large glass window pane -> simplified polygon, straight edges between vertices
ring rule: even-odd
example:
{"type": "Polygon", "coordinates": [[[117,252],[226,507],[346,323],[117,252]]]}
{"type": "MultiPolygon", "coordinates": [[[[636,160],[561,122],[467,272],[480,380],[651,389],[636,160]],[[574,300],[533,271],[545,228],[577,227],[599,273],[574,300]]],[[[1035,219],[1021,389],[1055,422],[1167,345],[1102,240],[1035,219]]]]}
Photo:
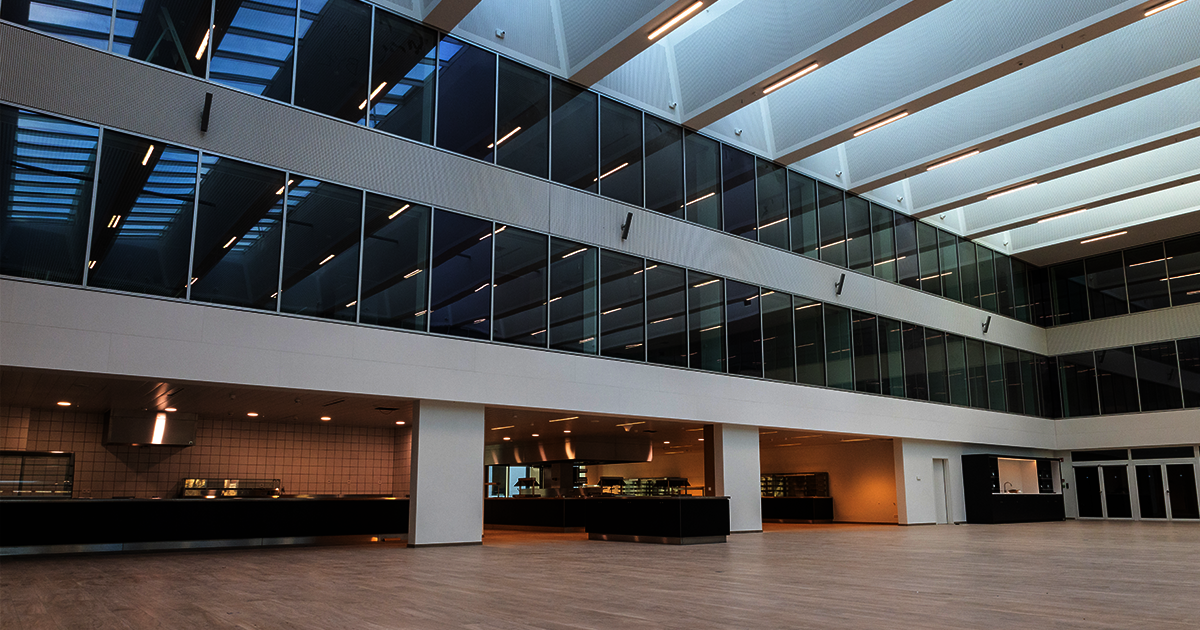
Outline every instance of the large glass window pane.
{"type": "Polygon", "coordinates": [[[192,0],[117,0],[115,26],[112,51],[119,54],[199,77],[206,75],[211,3],[192,0]]]}
{"type": "Polygon", "coordinates": [[[1085,279],[1085,270],[1084,261],[1080,260],[1073,262],[1056,265],[1050,269],[1050,281],[1053,294],[1054,314],[1054,324],[1059,325],[1089,320],[1089,315],[1085,279]]]}
{"type": "Polygon", "coordinates": [[[245,1],[241,0],[217,0],[215,5],[214,26],[212,37],[211,65],[209,77],[212,81],[231,87],[284,102],[291,102],[296,24],[296,0],[245,1]]]}
{"type": "Polygon", "coordinates": [[[643,277],[644,263],[641,258],[609,251],[602,251],[600,260],[601,278],[601,354],[605,356],[638,360],[644,360],[644,328],[645,324],[644,313],[645,290],[643,277]]]}
{"type": "Polygon", "coordinates": [[[203,155],[201,163],[201,179],[192,272],[191,300],[202,301],[275,311],[277,302],[284,195],[286,176],[284,172],[213,155],[203,155]]]}
{"type": "Polygon", "coordinates": [[[301,0],[295,93],[295,105],[347,121],[365,124],[367,104],[373,90],[368,84],[370,66],[371,6],[357,0],[301,0]]]}
{"type": "Polygon", "coordinates": [[[1003,411],[1007,409],[1007,403],[1003,356],[1001,347],[994,344],[985,343],[986,368],[987,374],[989,403],[992,410],[1003,411]]]}
{"type": "Polygon", "coordinates": [[[844,211],[843,191],[836,187],[818,181],[819,224],[821,241],[820,248],[820,259],[843,267],[847,265],[846,246],[846,227],[844,211]]]}
{"type": "Polygon", "coordinates": [[[1177,306],[1200,302],[1200,235],[1165,242],[1165,252],[1169,274],[1168,282],[1171,290],[1171,304],[1177,306]]]}
{"type": "Polygon", "coordinates": [[[757,287],[733,281],[726,281],[726,307],[728,338],[728,353],[729,373],[761,377],[763,373],[762,354],[762,331],[758,298],[759,292],[757,287]]]}
{"type": "Polygon", "coordinates": [[[980,306],[977,260],[975,244],[971,241],[964,239],[956,238],[957,243],[962,299],[964,303],[975,306],[980,306]]]}
{"type": "Polygon", "coordinates": [[[195,151],[105,129],[103,134],[99,184],[96,197],[87,285],[154,295],[184,297],[188,284],[188,263],[192,233],[198,158],[195,151]]]}
{"type": "Polygon", "coordinates": [[[1091,352],[1057,356],[1059,369],[1060,393],[1064,417],[1075,417],[1099,415],[1095,360],[1091,352]]]}
{"type": "Polygon", "coordinates": [[[925,337],[926,347],[926,359],[928,380],[929,400],[937,402],[949,403],[950,401],[945,333],[927,328],[925,337]]]}
{"type": "Polygon", "coordinates": [[[492,288],[492,222],[446,211],[435,210],[432,244],[430,323],[430,332],[482,339],[489,337],[492,288]]]}
{"type": "Polygon", "coordinates": [[[1124,252],[1130,312],[1138,312],[1171,306],[1167,277],[1167,271],[1163,243],[1156,244],[1130,249],[1124,252]]]}
{"type": "Polygon", "coordinates": [[[847,249],[848,267],[852,270],[871,275],[873,263],[872,252],[871,223],[870,204],[864,199],[851,195],[847,195],[845,208],[847,229],[847,249]]]}
{"type": "Polygon", "coordinates": [[[597,94],[554,78],[552,82],[551,111],[551,174],[553,181],[591,192],[598,192],[598,129],[597,94]]]}
{"type": "Polygon", "coordinates": [[[791,171],[788,171],[790,226],[791,248],[793,252],[814,258],[819,258],[819,241],[816,199],[816,181],[791,171]]]}
{"type": "Polygon", "coordinates": [[[690,367],[720,372],[725,370],[724,299],[723,281],[719,278],[688,270],[689,296],[690,367]]]}
{"type": "Polygon", "coordinates": [[[999,314],[1011,317],[1014,315],[1014,303],[1012,293],[1012,275],[1010,261],[1010,257],[999,253],[993,253],[995,273],[996,293],[999,314]]]}
{"type": "Polygon", "coordinates": [[[879,317],[879,331],[881,379],[881,393],[891,396],[905,397],[904,383],[905,379],[903,357],[903,325],[900,321],[879,317]]]}
{"type": "Polygon", "coordinates": [[[646,208],[680,218],[684,218],[683,177],[683,132],[681,127],[646,114],[644,122],[645,128],[645,178],[646,208]]]}
{"type": "Polygon", "coordinates": [[[1024,414],[1029,415],[1039,415],[1039,394],[1037,390],[1036,367],[1036,361],[1033,354],[1021,351],[1019,357],[1024,414]]]}
{"type": "Polygon", "coordinates": [[[1141,404],[1141,410],[1145,412],[1182,408],[1182,397],[1175,341],[1159,342],[1135,347],[1136,367],[1141,404]]]}
{"type": "Polygon", "coordinates": [[[1057,358],[1038,355],[1034,355],[1035,367],[1035,378],[1037,382],[1039,397],[1039,407],[1040,415],[1050,418],[1062,418],[1063,408],[1060,396],[1060,384],[1058,362],[1057,358]]]}
{"type": "Polygon", "coordinates": [[[825,334],[827,386],[850,390],[854,390],[854,377],[852,363],[851,330],[850,310],[825,304],[825,334]]]}
{"type": "Polygon", "coordinates": [[[428,318],[428,293],[431,208],[413,204],[367,192],[360,311],[360,322],[411,330],[426,330],[428,318]]]}
{"type": "Polygon", "coordinates": [[[509,226],[500,226],[494,233],[495,262],[492,339],[496,341],[543,347],[547,344],[546,332],[547,326],[547,263],[548,249],[547,236],[509,226]]]}
{"type": "Polygon", "coordinates": [[[362,192],[343,186],[295,176],[295,183],[288,194],[285,233],[281,310],[285,312],[351,321],[356,318],[359,266],[359,242],[362,230],[362,192]]]}
{"type": "Polygon", "coordinates": [[[1095,351],[1097,380],[1100,396],[1100,413],[1105,414],[1135,413],[1139,411],[1139,405],[1134,355],[1132,347],[1125,347],[1095,351]]]}
{"type": "Polygon", "coordinates": [[[377,8],[375,12],[375,21],[370,101],[370,118],[372,127],[403,137],[428,144],[433,143],[434,102],[435,98],[437,33],[433,30],[377,8]]]}
{"type": "Polygon", "coordinates": [[[924,291],[942,295],[941,278],[941,273],[938,255],[939,242],[936,228],[919,220],[916,224],[918,241],[920,273],[920,288],[924,291]]]}
{"type": "Polygon", "coordinates": [[[792,297],[787,294],[770,290],[762,292],[761,299],[763,338],[764,372],[766,378],[792,382],[796,381],[793,311],[792,297]]]}
{"type": "Polygon", "coordinates": [[[1029,264],[1026,268],[1029,287],[1030,322],[1037,326],[1046,327],[1053,325],[1053,303],[1051,298],[1050,277],[1048,269],[1029,264]]]}
{"type": "Polygon", "coordinates": [[[907,397],[911,399],[929,400],[924,327],[908,323],[903,323],[902,328],[904,351],[906,391],[907,397]]]}
{"type": "Polygon", "coordinates": [[[717,229],[721,229],[721,177],[720,144],[716,141],[691,132],[685,132],[686,201],[686,220],[717,229]]]}
{"type": "Polygon", "coordinates": [[[552,238],[551,247],[549,315],[550,319],[549,338],[550,348],[594,355],[598,349],[597,337],[599,313],[598,288],[598,250],[578,243],[552,238]]]}
{"type": "Polygon", "coordinates": [[[962,406],[969,406],[969,391],[965,340],[960,336],[946,333],[947,369],[949,400],[951,404],[962,406]]]}
{"type": "Polygon", "coordinates": [[[881,393],[878,333],[875,315],[858,311],[852,311],[853,361],[856,391],[875,393],[881,393]]]}
{"type": "Polygon", "coordinates": [[[1086,279],[1092,320],[1128,313],[1125,286],[1124,265],[1121,251],[1110,253],[1085,259],[1086,279]]]}
{"type": "Polygon", "coordinates": [[[759,229],[758,234],[759,241],[779,248],[788,249],[788,227],[787,170],[763,159],[757,159],[757,200],[759,229]]]}
{"type": "Polygon", "coordinates": [[[1188,339],[1178,340],[1177,346],[1180,368],[1181,386],[1183,390],[1185,406],[1189,408],[1200,407],[1200,337],[1188,339]]]}
{"type": "Polygon", "coordinates": [[[1002,354],[1006,403],[1007,411],[1015,413],[1022,413],[1024,408],[1024,399],[1022,390],[1021,367],[1018,350],[1006,347],[1002,347],[1002,354]]]}
{"type": "Polygon", "coordinates": [[[1013,291],[1014,317],[1020,321],[1031,322],[1032,316],[1027,272],[1028,266],[1017,258],[1010,258],[1013,277],[1013,291]]]}
{"type": "Polygon", "coordinates": [[[726,145],[722,145],[723,207],[723,224],[725,231],[752,239],[757,239],[757,214],[755,194],[755,158],[749,154],[726,145]]]}
{"type": "Polygon", "coordinates": [[[546,74],[504,58],[499,58],[499,67],[496,164],[546,179],[549,173],[549,121],[550,77],[546,74]]]}
{"type": "Polygon", "coordinates": [[[973,339],[966,339],[967,372],[970,406],[976,408],[989,409],[988,394],[988,384],[984,346],[984,342],[973,339]]]}
{"type": "MultiPolygon", "coordinates": [[[[496,89],[496,54],[449,37],[443,37],[438,46],[438,59],[436,145],[477,160],[492,161],[495,141],[496,89]]],[[[595,140],[595,102],[592,98],[591,139],[595,140]]],[[[593,147],[593,169],[595,152],[593,147]]]]}
{"type": "Polygon", "coordinates": [[[100,133],[97,128],[0,105],[0,193],[4,206],[0,215],[0,274],[75,284],[82,282],[88,228],[96,167],[97,147],[100,133]]]}
{"type": "Polygon", "coordinates": [[[977,265],[981,304],[982,308],[992,312],[998,312],[997,291],[995,276],[995,267],[993,261],[995,253],[990,249],[981,245],[977,247],[977,265]]]}
{"type": "Polygon", "coordinates": [[[871,208],[872,222],[871,226],[873,250],[874,254],[873,273],[876,277],[895,282],[896,278],[895,244],[893,226],[893,212],[885,207],[872,203],[871,208]]]}
{"type": "Polygon", "coordinates": [[[916,221],[909,217],[896,213],[895,218],[896,264],[898,281],[904,285],[920,289],[920,279],[917,242],[917,232],[916,221]]]}
{"type": "Polygon", "coordinates": [[[647,312],[647,360],[652,363],[686,367],[688,363],[687,340],[687,285],[686,272],[681,268],[659,263],[648,265],[646,270],[647,312]]]}
{"type": "Polygon", "coordinates": [[[957,301],[962,301],[959,269],[957,259],[957,237],[950,233],[938,230],[939,253],[942,289],[944,296],[957,301]]]}
{"type": "Polygon", "coordinates": [[[608,99],[601,99],[600,108],[601,169],[600,180],[600,195],[639,206],[643,206],[642,137],[643,124],[641,112],[625,105],[608,99]]]}
{"type": "Polygon", "coordinates": [[[111,23],[112,0],[50,0],[39,2],[27,0],[7,0],[0,4],[0,19],[8,21],[97,49],[106,50],[111,23]]]}
{"type": "Polygon", "coordinates": [[[801,383],[824,386],[826,382],[825,365],[823,309],[821,303],[794,296],[794,316],[796,342],[797,380],[801,383]]]}

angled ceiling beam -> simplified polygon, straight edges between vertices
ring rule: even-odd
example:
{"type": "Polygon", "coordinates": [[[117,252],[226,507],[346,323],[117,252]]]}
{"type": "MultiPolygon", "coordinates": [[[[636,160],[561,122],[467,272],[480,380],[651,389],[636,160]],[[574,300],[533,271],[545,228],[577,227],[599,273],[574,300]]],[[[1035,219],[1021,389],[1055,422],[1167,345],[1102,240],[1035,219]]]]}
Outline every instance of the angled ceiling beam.
{"type": "Polygon", "coordinates": [[[447,32],[452,31],[462,20],[469,13],[479,4],[481,0],[425,0],[423,7],[423,22],[447,32]]]}
{"type": "MultiPolygon", "coordinates": [[[[658,5],[649,10],[636,21],[628,25],[618,34],[585,58],[569,60],[569,79],[585,86],[590,86],[611,73],[664,37],[666,32],[652,40],[648,36],[697,3],[703,5],[686,16],[690,20],[717,0],[662,0],[658,5]]],[[[674,28],[686,20],[681,20],[670,28],[674,28]]]]}

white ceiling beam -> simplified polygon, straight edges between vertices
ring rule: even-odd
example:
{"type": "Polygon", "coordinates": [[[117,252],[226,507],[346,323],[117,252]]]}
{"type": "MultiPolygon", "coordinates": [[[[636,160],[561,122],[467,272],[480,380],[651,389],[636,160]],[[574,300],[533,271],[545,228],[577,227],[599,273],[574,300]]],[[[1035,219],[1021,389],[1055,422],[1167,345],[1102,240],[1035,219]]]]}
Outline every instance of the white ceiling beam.
{"type": "Polygon", "coordinates": [[[482,0],[425,0],[423,4],[423,21],[428,24],[447,32],[452,31],[482,0]]]}

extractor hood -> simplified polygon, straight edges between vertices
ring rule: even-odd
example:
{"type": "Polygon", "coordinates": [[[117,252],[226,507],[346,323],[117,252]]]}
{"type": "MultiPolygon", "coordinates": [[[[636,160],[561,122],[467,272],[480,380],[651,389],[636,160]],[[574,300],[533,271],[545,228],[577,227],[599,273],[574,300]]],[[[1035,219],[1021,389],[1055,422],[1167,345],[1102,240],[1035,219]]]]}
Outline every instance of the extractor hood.
{"type": "Polygon", "coordinates": [[[151,446],[157,445],[170,446],[190,446],[194,444],[198,416],[194,414],[137,410],[112,410],[107,414],[106,419],[103,445],[116,445],[151,446]]]}

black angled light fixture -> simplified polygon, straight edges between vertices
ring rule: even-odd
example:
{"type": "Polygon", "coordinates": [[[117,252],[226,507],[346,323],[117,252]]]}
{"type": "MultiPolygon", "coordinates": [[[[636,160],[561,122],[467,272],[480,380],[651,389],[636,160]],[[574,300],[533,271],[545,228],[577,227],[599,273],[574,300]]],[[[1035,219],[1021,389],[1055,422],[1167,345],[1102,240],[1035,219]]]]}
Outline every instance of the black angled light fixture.
{"type": "Polygon", "coordinates": [[[630,230],[633,217],[633,212],[628,212],[625,222],[621,225],[621,238],[623,241],[627,239],[630,230]]]}
{"type": "Polygon", "coordinates": [[[211,92],[207,92],[205,96],[205,101],[202,113],[200,127],[202,132],[207,132],[209,124],[213,95],[211,92]]]}

